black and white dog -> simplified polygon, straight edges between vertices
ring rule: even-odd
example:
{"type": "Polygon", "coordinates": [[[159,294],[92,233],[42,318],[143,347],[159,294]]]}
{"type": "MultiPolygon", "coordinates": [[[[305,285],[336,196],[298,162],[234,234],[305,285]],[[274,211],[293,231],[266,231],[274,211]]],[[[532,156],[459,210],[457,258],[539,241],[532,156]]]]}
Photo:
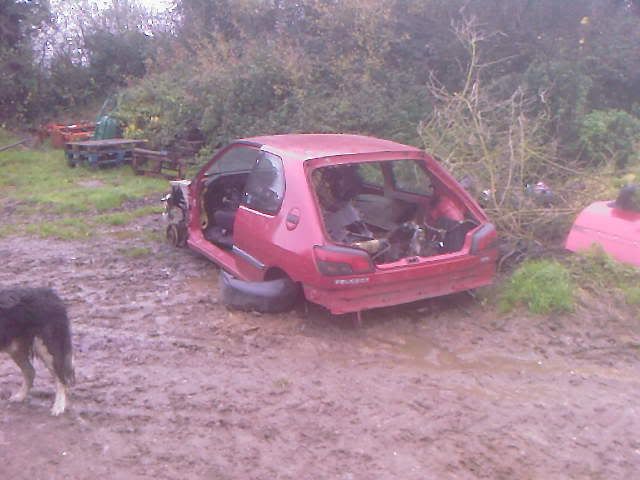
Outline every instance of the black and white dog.
{"type": "Polygon", "coordinates": [[[34,355],[38,356],[48,368],[56,382],[56,391],[55,400],[51,410],[51,415],[58,415],[64,412],[67,405],[67,387],[75,381],[70,326],[65,306],[55,292],[47,288],[15,288],[13,289],[0,289],[0,350],[8,353],[20,368],[24,378],[24,382],[20,390],[11,397],[10,401],[23,401],[27,396],[33,384],[35,372],[31,361],[34,355]]]}

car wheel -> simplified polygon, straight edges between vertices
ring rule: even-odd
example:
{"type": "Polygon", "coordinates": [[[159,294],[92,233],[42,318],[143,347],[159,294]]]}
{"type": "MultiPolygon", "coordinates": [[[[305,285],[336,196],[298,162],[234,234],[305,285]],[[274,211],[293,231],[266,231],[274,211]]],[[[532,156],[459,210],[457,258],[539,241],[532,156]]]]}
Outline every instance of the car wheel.
{"type": "Polygon", "coordinates": [[[177,224],[171,224],[167,226],[166,233],[166,237],[169,243],[175,247],[183,247],[186,243],[186,239],[187,235],[186,228],[183,224],[179,223],[177,224]]]}
{"type": "Polygon", "coordinates": [[[299,299],[301,290],[299,285],[286,276],[271,280],[252,282],[240,280],[225,271],[221,271],[219,277],[221,296],[222,302],[227,308],[246,311],[256,311],[266,313],[278,313],[290,310],[299,299]]]}

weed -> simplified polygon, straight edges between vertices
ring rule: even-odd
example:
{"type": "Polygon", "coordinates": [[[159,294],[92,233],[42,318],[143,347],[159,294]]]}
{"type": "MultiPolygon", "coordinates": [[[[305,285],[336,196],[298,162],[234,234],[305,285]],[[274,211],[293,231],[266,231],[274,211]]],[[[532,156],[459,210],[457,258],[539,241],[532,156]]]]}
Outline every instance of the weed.
{"type": "Polygon", "coordinates": [[[547,260],[537,260],[523,263],[514,273],[507,283],[500,299],[500,307],[503,312],[507,312],[520,305],[526,306],[532,313],[544,314],[554,312],[567,312],[573,310],[573,283],[568,269],[558,262],[547,260]]]}

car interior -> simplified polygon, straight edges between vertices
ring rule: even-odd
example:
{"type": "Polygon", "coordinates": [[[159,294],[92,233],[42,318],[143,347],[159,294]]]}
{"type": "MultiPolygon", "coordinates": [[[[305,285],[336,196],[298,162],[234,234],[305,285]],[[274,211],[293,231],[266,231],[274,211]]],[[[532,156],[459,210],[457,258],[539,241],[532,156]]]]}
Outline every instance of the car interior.
{"type": "Polygon", "coordinates": [[[367,250],[376,264],[392,262],[403,258],[432,256],[459,251],[463,247],[466,233],[479,224],[461,203],[455,201],[441,182],[422,167],[418,161],[410,160],[391,161],[328,166],[316,168],[311,175],[327,235],[334,242],[367,250]]]}

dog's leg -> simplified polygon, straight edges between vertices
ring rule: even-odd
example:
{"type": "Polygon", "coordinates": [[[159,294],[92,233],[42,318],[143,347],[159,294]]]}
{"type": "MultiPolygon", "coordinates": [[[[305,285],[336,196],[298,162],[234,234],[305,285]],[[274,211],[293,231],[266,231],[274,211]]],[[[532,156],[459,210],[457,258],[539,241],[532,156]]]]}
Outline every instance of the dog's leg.
{"type": "Polygon", "coordinates": [[[35,376],[35,371],[30,360],[30,354],[28,342],[23,340],[13,340],[7,350],[7,351],[11,357],[21,370],[23,377],[23,383],[20,389],[10,397],[10,402],[21,402],[25,400],[31,389],[35,376]]]}
{"type": "Polygon", "coordinates": [[[59,378],[55,375],[56,389],[55,400],[53,405],[51,409],[51,414],[55,416],[62,414],[66,410],[67,402],[67,388],[65,384],[61,382],[59,378]]]}
{"type": "Polygon", "coordinates": [[[66,386],[56,373],[54,366],[53,356],[49,352],[47,348],[41,339],[36,337],[34,341],[34,350],[36,354],[43,362],[55,380],[56,386],[56,391],[54,403],[51,409],[51,414],[55,416],[62,414],[65,411],[67,403],[67,391],[66,386]]]}

